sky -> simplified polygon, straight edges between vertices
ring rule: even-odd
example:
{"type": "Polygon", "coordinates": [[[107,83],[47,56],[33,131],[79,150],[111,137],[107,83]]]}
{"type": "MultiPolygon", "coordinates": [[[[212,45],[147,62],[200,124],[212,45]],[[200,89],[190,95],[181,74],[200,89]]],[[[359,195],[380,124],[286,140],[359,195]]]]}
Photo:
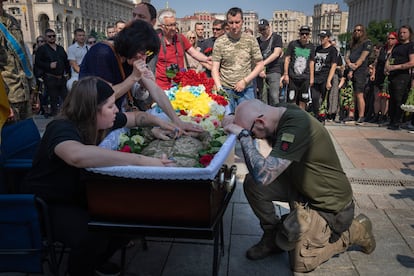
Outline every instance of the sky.
{"type": "Polygon", "coordinates": [[[254,11],[258,13],[259,18],[271,19],[274,10],[291,10],[304,12],[307,15],[313,15],[313,7],[315,4],[326,3],[338,3],[342,11],[348,11],[348,7],[343,0],[342,1],[302,0],[195,0],[191,1],[177,0],[151,0],[151,4],[158,10],[166,7],[167,2],[168,6],[176,11],[178,18],[183,17],[188,15],[192,15],[196,12],[203,11],[209,12],[224,13],[230,8],[235,7],[239,7],[244,11],[254,11]]]}

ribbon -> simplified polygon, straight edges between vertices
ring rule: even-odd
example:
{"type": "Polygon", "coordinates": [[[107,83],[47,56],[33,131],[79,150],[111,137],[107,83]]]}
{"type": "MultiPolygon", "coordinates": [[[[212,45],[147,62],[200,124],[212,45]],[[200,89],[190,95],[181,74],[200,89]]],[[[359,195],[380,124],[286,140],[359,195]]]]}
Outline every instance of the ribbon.
{"type": "Polygon", "coordinates": [[[32,70],[31,70],[27,60],[26,55],[20,44],[15,38],[8,30],[5,25],[1,22],[0,23],[0,30],[2,31],[6,38],[9,44],[13,50],[17,55],[27,78],[32,78],[33,76],[32,70]]]}

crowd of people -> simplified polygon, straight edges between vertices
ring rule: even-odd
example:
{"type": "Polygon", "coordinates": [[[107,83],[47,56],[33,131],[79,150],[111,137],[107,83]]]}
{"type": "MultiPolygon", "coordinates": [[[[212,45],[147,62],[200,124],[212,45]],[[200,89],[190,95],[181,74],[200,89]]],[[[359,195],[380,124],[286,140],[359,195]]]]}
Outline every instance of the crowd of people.
{"type": "Polygon", "coordinates": [[[199,23],[185,34],[178,33],[176,15],[170,10],[157,11],[150,3],[142,2],[134,7],[130,22],[117,21],[115,25],[107,28],[107,39],[98,42],[81,28],[74,30],[74,43],[66,50],[56,43],[56,32],[48,28],[43,35],[38,37],[34,46],[32,67],[28,54],[17,57],[12,51],[25,51],[22,34],[17,21],[2,10],[2,24],[14,33],[16,50],[0,45],[1,76],[5,83],[10,107],[9,122],[27,118],[32,114],[31,95],[37,86],[44,85],[40,111],[55,118],[47,127],[22,190],[42,197],[50,205],[54,236],[70,247],[69,275],[94,275],[95,271],[119,269],[114,265],[108,267],[108,259],[114,251],[128,242],[127,238],[90,233],[87,228],[88,216],[85,188],[80,177],[82,168],[119,165],[174,166],[174,162],[166,157],[154,158],[104,149],[97,146],[111,129],[123,127],[154,126],[153,133],[158,139],[169,139],[203,130],[192,124],[181,121],[164,92],[174,84],[168,70],[195,70],[211,76],[217,90],[227,92],[230,108],[222,122],[223,129],[238,136],[249,172],[244,181],[245,194],[263,230],[262,240],[246,251],[246,257],[252,260],[261,259],[273,254],[288,252],[292,270],[298,272],[311,271],[334,255],[343,252],[351,245],[358,245],[364,253],[370,254],[376,246],[369,218],[362,213],[355,217],[352,188],[342,168],[329,134],[321,122],[335,121],[362,125],[367,122],[380,124],[389,123],[388,128],[394,130],[404,127],[414,131],[414,116],[407,118],[401,108],[413,86],[414,48],[412,28],[403,25],[397,32],[389,32],[384,46],[372,44],[363,25],[357,24],[353,30],[349,53],[342,57],[329,30],[323,30],[318,34],[320,45],[310,43],[311,27],[301,25],[298,38],[290,42],[284,52],[281,36],[271,30],[270,22],[262,18],[258,23],[260,36],[256,38],[248,31],[243,31],[243,10],[237,7],[228,9],[225,20],[215,20],[212,24],[213,37],[204,38],[204,25],[199,23]],[[282,218],[276,216],[272,200],[289,202],[291,213],[282,218]],[[157,103],[169,118],[168,122],[145,112],[153,101],[157,103]],[[269,156],[263,156],[256,146],[255,139],[264,139],[273,149],[269,156]],[[18,83],[11,73],[20,71],[18,83]]]}

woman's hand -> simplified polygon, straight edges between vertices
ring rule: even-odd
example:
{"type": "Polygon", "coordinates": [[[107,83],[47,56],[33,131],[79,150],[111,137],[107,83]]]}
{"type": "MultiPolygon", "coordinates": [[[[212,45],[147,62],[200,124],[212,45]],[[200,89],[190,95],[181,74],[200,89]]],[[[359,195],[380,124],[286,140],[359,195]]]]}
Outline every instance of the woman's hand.
{"type": "Polygon", "coordinates": [[[162,154],[162,155],[161,159],[160,159],[163,165],[167,167],[174,167],[176,166],[175,161],[176,160],[168,158],[166,154],[162,154]]]}

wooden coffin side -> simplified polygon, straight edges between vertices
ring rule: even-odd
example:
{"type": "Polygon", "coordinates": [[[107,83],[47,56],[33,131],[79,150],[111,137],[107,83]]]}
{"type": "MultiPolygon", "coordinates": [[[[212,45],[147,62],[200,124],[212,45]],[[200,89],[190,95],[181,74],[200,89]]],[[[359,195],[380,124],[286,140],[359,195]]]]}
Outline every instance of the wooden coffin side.
{"type": "Polygon", "coordinates": [[[217,189],[213,188],[214,181],[210,180],[162,180],[134,179],[114,177],[101,175],[87,172],[85,178],[88,200],[88,208],[92,218],[95,220],[101,220],[114,222],[135,223],[153,225],[187,226],[196,227],[203,227],[210,226],[214,221],[227,193],[226,189],[222,187],[217,189]]]}

